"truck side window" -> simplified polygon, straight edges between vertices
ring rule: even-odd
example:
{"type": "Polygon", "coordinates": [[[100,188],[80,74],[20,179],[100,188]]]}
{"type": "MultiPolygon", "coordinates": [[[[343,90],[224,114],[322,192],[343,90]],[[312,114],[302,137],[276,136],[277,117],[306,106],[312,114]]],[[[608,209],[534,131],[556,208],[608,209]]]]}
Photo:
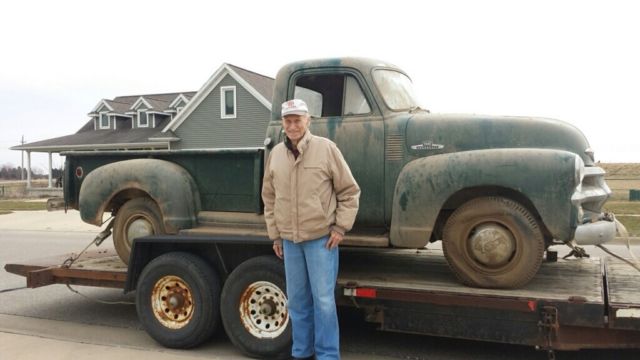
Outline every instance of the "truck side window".
{"type": "Polygon", "coordinates": [[[372,111],[356,79],[352,76],[346,75],[345,92],[345,98],[344,115],[349,115],[366,114],[372,111]]]}
{"type": "Polygon", "coordinates": [[[325,117],[364,114],[371,112],[370,106],[356,78],[351,75],[339,74],[333,74],[331,75],[310,75],[299,78],[296,83],[294,97],[299,98],[305,101],[309,107],[310,114],[315,117],[325,117]]]}
{"type": "Polygon", "coordinates": [[[296,86],[295,91],[294,98],[301,99],[305,101],[309,109],[309,112],[312,117],[321,117],[322,113],[322,106],[323,98],[322,94],[316,91],[306,88],[300,86],[296,86]]]}

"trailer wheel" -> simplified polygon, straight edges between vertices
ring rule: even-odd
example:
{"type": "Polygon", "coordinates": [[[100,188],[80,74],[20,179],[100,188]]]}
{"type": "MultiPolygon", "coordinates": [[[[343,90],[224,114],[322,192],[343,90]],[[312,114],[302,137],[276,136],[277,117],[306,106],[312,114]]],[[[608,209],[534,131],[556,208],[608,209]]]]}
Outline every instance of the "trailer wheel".
{"type": "Polygon", "coordinates": [[[117,253],[124,263],[128,264],[132,243],[135,238],[149,235],[165,233],[164,225],[162,221],[161,213],[156,203],[152,199],[141,197],[127,201],[118,211],[114,223],[113,241],[117,253]]]}
{"type": "Polygon", "coordinates": [[[443,251],[450,267],[459,279],[466,285],[488,288],[517,288],[525,285],[534,277],[540,266],[545,246],[543,235],[536,220],[528,210],[517,202],[501,197],[484,197],[471,200],[457,209],[448,220],[443,231],[443,251]]]}
{"type": "Polygon", "coordinates": [[[220,321],[220,280],[214,269],[199,257],[189,253],[175,252],[162,255],[151,261],[143,270],[139,279],[136,294],[136,307],[138,316],[144,328],[151,337],[159,343],[170,348],[189,348],[199,345],[211,337],[219,325],[220,321]]]}
{"type": "Polygon", "coordinates": [[[227,334],[236,347],[251,357],[273,357],[288,356],[291,346],[291,327],[287,307],[284,267],[283,263],[274,256],[269,255],[252,258],[239,265],[230,275],[223,288],[221,302],[222,321],[227,334]]]}

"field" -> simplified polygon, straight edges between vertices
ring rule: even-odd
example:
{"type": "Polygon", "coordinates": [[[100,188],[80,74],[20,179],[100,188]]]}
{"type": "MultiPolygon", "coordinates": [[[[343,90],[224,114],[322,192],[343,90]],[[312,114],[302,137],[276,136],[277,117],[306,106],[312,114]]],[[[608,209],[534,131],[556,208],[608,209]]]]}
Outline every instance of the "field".
{"type": "MultiPolygon", "coordinates": [[[[0,180],[0,199],[18,199],[27,197],[26,188],[26,181],[20,181],[0,180]]],[[[48,186],[48,180],[44,179],[33,179],[32,182],[32,188],[44,188],[48,186]]]]}
{"type": "Polygon", "coordinates": [[[14,200],[0,200],[0,215],[10,213],[16,210],[22,211],[35,210],[46,210],[46,201],[36,201],[14,200]]]}
{"type": "Polygon", "coordinates": [[[631,236],[640,236],[640,201],[629,201],[629,190],[634,189],[640,190],[640,163],[600,163],[599,165],[607,172],[606,179],[608,185],[613,192],[613,196],[605,206],[606,210],[615,213],[618,220],[624,224],[631,236]]]}

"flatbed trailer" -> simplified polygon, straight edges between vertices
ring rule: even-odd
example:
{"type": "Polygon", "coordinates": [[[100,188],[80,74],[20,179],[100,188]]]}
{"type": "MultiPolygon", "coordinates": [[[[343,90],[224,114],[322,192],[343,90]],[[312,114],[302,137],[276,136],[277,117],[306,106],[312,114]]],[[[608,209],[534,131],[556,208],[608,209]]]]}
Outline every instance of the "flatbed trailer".
{"type": "MultiPolygon", "coordinates": [[[[380,330],[533,346],[542,350],[574,350],[596,348],[640,348],[640,283],[637,271],[629,265],[613,257],[545,261],[533,281],[521,289],[507,290],[471,288],[460,284],[451,273],[440,250],[405,250],[353,248],[343,247],[341,251],[340,270],[336,295],[338,305],[356,307],[362,310],[366,321],[377,323],[380,330]]],[[[235,268],[244,271],[240,265],[256,257],[268,259],[271,249],[269,239],[253,236],[192,236],[152,236],[135,240],[129,267],[122,263],[113,250],[87,251],[69,267],[60,265],[69,255],[5,265],[6,271],[26,277],[28,287],[34,288],[51,284],[66,284],[118,288],[131,292],[145,282],[145,267],[163,254],[180,253],[197,254],[215,269],[225,287],[222,291],[221,312],[228,335],[231,327],[225,320],[225,295],[228,282],[236,281],[235,268]]],[[[251,321],[244,327],[263,342],[255,349],[230,335],[231,340],[246,353],[255,356],[272,356],[276,350],[264,345],[264,341],[274,341],[275,337],[288,336],[286,332],[266,333],[264,328],[253,328],[251,321]]],[[[231,309],[249,310],[251,305],[247,304],[232,304],[231,309]]],[[[180,347],[163,341],[151,332],[152,337],[167,346],[180,347]]],[[[273,314],[283,315],[275,309],[273,314]]]]}

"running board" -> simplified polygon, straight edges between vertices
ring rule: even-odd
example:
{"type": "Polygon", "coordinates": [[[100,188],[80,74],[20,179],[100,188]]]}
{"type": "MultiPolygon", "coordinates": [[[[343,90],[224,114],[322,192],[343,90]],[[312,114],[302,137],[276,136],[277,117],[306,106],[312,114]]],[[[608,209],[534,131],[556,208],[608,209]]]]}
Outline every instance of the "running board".
{"type": "MultiPolygon", "coordinates": [[[[258,226],[255,224],[251,224],[235,226],[230,226],[226,224],[224,226],[220,225],[216,226],[199,226],[195,228],[181,230],[179,234],[193,236],[231,235],[238,236],[260,236],[267,237],[266,225],[258,226]]],[[[347,233],[341,245],[345,246],[368,247],[389,247],[389,239],[388,234],[375,235],[351,233],[347,233]]]]}

